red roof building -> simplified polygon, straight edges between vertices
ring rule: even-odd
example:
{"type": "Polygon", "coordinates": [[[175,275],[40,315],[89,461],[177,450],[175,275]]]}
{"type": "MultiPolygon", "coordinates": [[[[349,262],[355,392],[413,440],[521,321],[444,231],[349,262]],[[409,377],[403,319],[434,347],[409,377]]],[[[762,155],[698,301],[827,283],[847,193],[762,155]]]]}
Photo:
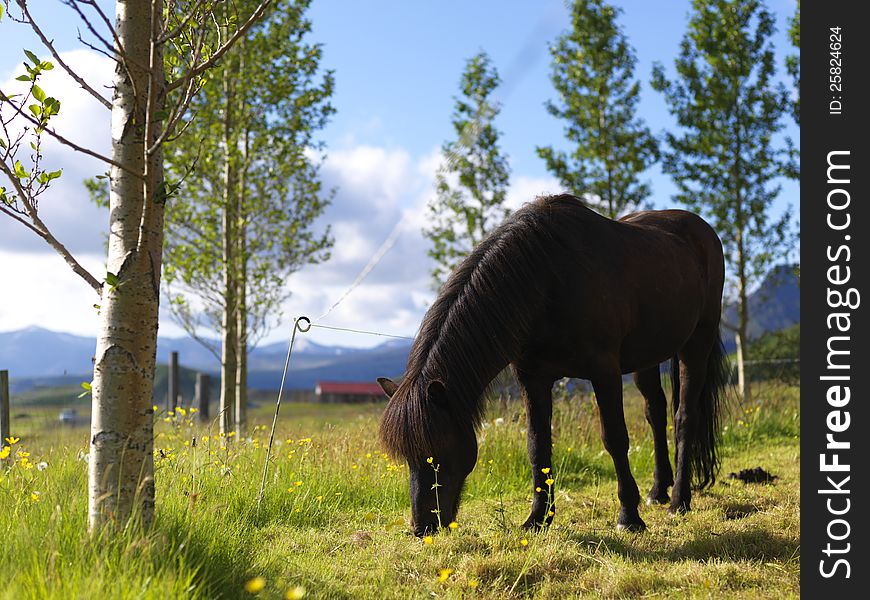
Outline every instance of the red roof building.
{"type": "Polygon", "coordinates": [[[315,384],[315,393],[318,402],[327,403],[356,403],[375,402],[387,398],[379,385],[374,382],[344,382],[322,381],[315,384]]]}

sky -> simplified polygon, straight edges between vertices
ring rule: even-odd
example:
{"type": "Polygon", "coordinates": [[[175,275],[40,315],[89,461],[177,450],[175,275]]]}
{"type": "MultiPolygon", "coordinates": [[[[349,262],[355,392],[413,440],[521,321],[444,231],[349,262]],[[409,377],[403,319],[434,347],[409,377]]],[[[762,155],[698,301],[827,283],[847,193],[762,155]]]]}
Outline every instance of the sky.
{"type": "MultiPolygon", "coordinates": [[[[541,194],[563,191],[534,151],[537,145],[569,149],[563,138],[564,124],[548,114],[543,103],[555,97],[551,83],[548,45],[571,25],[562,0],[521,1],[314,0],[309,15],[314,27],[308,40],[323,44],[322,66],[335,72],[336,90],[331,101],[337,112],[320,137],[328,153],[321,172],[326,187],[337,191],[319,226],[331,225],[335,243],[329,262],[301,269],[286,281],[292,296],[274,317],[282,323],[265,338],[266,343],[289,339],[289,324],[295,316],[320,317],[340,298],[394,229],[399,226],[396,242],[363,282],[319,323],[412,337],[432,299],[426,241],[421,234],[426,204],[434,196],[433,179],[440,160],[440,147],[452,134],[450,118],[464,62],[482,49],[490,55],[503,80],[496,96],[503,107],[496,121],[512,172],[508,203],[513,209],[541,194]]],[[[97,332],[96,295],[42,240],[11,219],[0,216],[0,273],[4,274],[0,299],[0,332],[35,326],[93,337],[97,332]]],[[[100,280],[104,275],[103,237],[109,220],[106,212],[91,205],[81,181],[106,170],[101,163],[51,143],[45,152],[53,164],[64,169],[63,176],[41,201],[40,212],[54,233],[100,280]]],[[[638,57],[635,76],[643,83],[639,114],[655,134],[675,126],[663,98],[648,85],[653,64],[660,61],[670,74],[691,9],[689,0],[658,2],[627,0],[614,3],[624,11],[618,19],[638,57]]],[[[63,100],[56,129],[81,144],[108,153],[110,136],[108,112],[55,68],[41,83],[46,92],[63,100]]],[[[109,85],[111,61],[84,47],[76,40],[76,16],[57,0],[39,0],[33,10],[65,60],[96,87],[109,85]]],[[[28,29],[5,18],[0,23],[0,90],[13,90],[26,47],[48,58],[28,29]]],[[[779,28],[774,38],[780,77],[785,81],[784,56],[793,51],[785,35],[796,0],[767,0],[779,28]]],[[[385,338],[320,329],[305,334],[318,343],[365,347],[381,343],[385,338]]],[[[674,185],[657,164],[645,174],[654,189],[650,203],[656,208],[673,207],[674,185]]],[[[772,211],[779,213],[790,205],[800,210],[798,183],[785,181],[772,211]]],[[[184,332],[161,311],[160,335],[179,336],[184,332]]],[[[798,140],[799,132],[790,120],[784,133],[798,140]]],[[[111,12],[111,2],[101,2],[111,12]]]]}

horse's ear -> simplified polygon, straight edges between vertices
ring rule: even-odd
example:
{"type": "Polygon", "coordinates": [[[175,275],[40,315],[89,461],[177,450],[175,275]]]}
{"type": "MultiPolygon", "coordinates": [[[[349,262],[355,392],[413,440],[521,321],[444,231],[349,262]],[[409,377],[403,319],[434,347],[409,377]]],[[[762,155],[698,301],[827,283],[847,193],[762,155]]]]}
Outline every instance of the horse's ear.
{"type": "Polygon", "coordinates": [[[398,388],[398,385],[390,379],[385,377],[377,377],[377,382],[380,386],[388,398],[393,398],[392,397],[398,388]]]}

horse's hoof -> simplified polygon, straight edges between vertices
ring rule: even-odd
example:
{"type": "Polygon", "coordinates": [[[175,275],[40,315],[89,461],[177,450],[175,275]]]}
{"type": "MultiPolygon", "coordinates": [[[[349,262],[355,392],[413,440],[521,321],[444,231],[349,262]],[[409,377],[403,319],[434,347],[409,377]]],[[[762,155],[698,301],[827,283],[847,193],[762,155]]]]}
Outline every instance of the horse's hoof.
{"type": "Polygon", "coordinates": [[[640,533],[646,530],[646,526],[642,519],[636,522],[622,523],[617,523],[616,527],[617,531],[627,531],[633,533],[640,533]]]}
{"type": "Polygon", "coordinates": [[[662,505],[670,503],[670,497],[666,493],[658,495],[653,495],[651,494],[647,496],[646,501],[646,505],[662,505]]]}
{"type": "Polygon", "coordinates": [[[548,526],[552,523],[552,517],[548,517],[547,519],[537,519],[531,515],[522,525],[523,529],[535,532],[537,532],[548,526]]]}
{"type": "Polygon", "coordinates": [[[668,513],[673,517],[678,517],[684,515],[691,510],[688,504],[679,504],[677,505],[671,505],[668,510],[668,513]]]}

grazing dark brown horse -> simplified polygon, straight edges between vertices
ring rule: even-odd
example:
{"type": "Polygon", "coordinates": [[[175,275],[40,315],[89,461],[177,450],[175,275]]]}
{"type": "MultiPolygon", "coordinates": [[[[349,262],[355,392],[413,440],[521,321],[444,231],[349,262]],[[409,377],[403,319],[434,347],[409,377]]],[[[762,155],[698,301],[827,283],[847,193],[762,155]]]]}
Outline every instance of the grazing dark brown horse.
{"type": "Polygon", "coordinates": [[[718,407],[727,372],[719,332],[724,270],[721,243],[713,229],[698,216],[681,210],[643,211],[615,221],[600,216],[571,195],[542,197],[518,210],[478,246],[450,276],[423,321],[400,385],[384,378],[378,380],[390,399],[380,425],[380,438],[388,451],[409,463],[413,528],[419,536],[455,519],[462,487],[477,460],[476,430],[484,412],[483,393],[493,378],[509,363],[513,368],[526,405],[533,490],[538,487],[525,528],[551,523],[553,507],[549,506],[546,481],[554,474],[541,472],[552,467],[551,415],[553,383],[564,376],[591,380],[599,408],[602,440],[613,461],[618,481],[618,528],[639,531],[646,527],[638,512],[640,496],[628,460],[629,439],[624,418],[622,374],[632,372],[644,398],[646,416],[654,432],[655,474],[648,502],[667,503],[669,486],[673,485],[672,514],[689,510],[693,475],[701,488],[713,482],[717,469],[718,407]],[[666,430],[666,399],[660,381],[660,364],[672,358],[675,384],[673,402],[676,436],[675,481],[669,460],[666,430]],[[439,465],[437,507],[433,465],[439,465]]]}

